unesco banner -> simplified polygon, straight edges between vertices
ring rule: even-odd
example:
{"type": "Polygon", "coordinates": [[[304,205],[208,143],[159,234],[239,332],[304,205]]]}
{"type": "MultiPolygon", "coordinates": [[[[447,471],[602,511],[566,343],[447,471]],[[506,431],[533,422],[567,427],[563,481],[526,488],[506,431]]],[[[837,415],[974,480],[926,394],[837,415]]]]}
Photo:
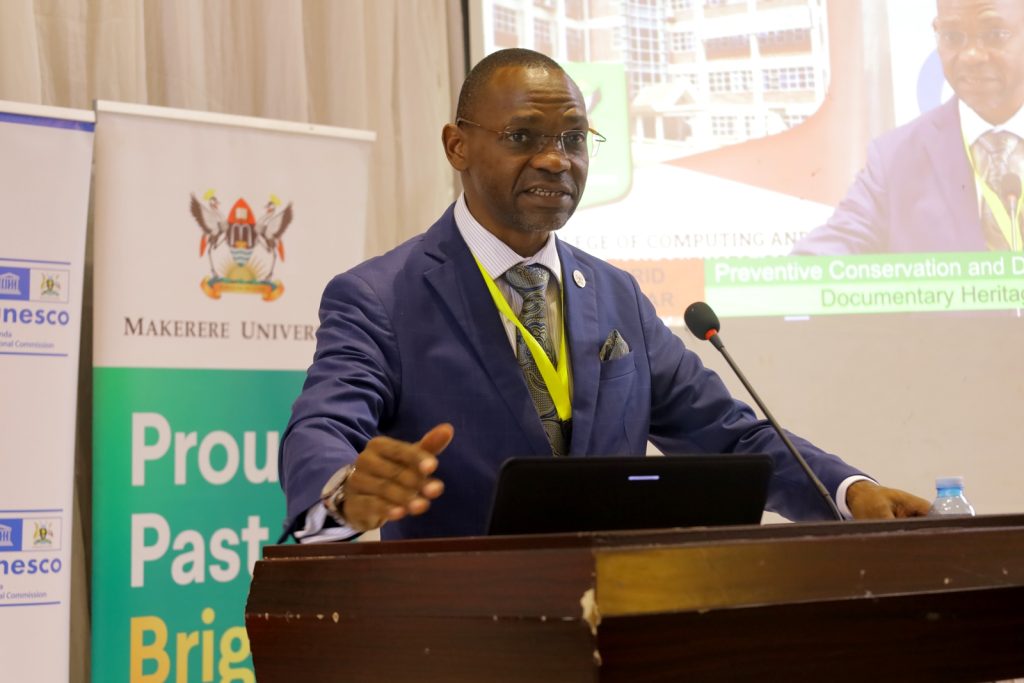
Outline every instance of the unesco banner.
{"type": "Polygon", "coordinates": [[[5,199],[0,245],[0,476],[0,680],[45,682],[67,681],[76,405],[86,228],[93,143],[93,112],[0,102],[0,195],[5,199]]]}
{"type": "Polygon", "coordinates": [[[253,681],[251,658],[244,623],[244,608],[254,562],[279,535],[285,509],[277,472],[277,445],[313,354],[320,296],[330,277],[362,260],[372,133],[309,125],[104,102],[97,103],[95,224],[93,589],[92,676],[94,681],[253,681]]]}

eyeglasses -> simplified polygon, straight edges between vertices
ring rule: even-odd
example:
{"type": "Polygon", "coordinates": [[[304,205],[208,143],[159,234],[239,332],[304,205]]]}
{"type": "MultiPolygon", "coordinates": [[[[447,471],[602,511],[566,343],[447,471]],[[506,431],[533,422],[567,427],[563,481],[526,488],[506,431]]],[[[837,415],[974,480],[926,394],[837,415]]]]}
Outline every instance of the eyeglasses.
{"type": "Polygon", "coordinates": [[[605,137],[592,128],[585,130],[571,130],[556,134],[544,134],[527,128],[495,130],[464,118],[456,119],[456,125],[467,124],[498,135],[499,144],[511,153],[519,155],[536,155],[546,148],[549,140],[553,140],[556,148],[561,150],[568,157],[576,158],[596,156],[601,144],[607,141],[605,137]]]}
{"type": "Polygon", "coordinates": [[[1001,49],[1014,37],[1014,33],[1008,29],[1002,28],[993,28],[970,34],[961,30],[940,30],[935,33],[938,46],[940,50],[957,51],[963,50],[970,43],[978,44],[985,49],[1001,49]]]}

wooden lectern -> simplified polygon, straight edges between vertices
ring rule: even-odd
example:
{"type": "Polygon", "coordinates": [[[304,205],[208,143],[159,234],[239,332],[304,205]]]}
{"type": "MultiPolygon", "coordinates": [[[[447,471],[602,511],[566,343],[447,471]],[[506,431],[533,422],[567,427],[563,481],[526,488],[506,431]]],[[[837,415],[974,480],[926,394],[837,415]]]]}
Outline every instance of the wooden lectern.
{"type": "Polygon", "coordinates": [[[1024,515],[720,528],[268,547],[255,569],[245,617],[259,683],[321,681],[390,683],[400,681],[489,682],[803,681],[978,681],[1024,677],[1024,515]]]}

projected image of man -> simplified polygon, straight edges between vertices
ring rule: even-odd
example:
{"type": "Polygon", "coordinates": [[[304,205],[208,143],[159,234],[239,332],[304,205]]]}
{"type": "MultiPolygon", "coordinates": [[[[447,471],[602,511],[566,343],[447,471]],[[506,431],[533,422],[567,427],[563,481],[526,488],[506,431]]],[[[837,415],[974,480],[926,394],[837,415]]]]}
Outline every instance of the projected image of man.
{"type": "Polygon", "coordinates": [[[1024,174],[1024,2],[1019,0],[938,0],[933,27],[944,74],[956,94],[947,103],[880,137],[869,146],[867,163],[827,223],[813,230],[793,248],[796,254],[835,254],[905,252],[976,252],[994,250],[1022,250],[1024,243],[1020,230],[1021,178],[1024,174]]]}

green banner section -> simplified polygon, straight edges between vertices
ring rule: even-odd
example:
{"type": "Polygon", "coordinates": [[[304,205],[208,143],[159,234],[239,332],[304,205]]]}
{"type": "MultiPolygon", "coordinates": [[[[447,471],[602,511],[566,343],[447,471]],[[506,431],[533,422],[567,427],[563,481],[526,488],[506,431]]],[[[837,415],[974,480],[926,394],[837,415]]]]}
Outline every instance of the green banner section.
{"type": "Polygon", "coordinates": [[[98,368],[94,370],[94,484],[93,602],[103,607],[93,610],[93,671],[95,680],[128,680],[141,683],[164,681],[254,681],[244,621],[244,608],[253,567],[265,543],[277,541],[284,513],[284,498],[277,480],[277,446],[305,374],[299,371],[200,370],[98,368]]]}
{"type": "Polygon", "coordinates": [[[825,257],[812,256],[712,259],[705,260],[705,297],[720,316],[792,316],[878,313],[1007,310],[1024,308],[1024,255],[1002,252],[962,254],[898,254],[825,257]]]}
{"type": "Polygon", "coordinates": [[[564,68],[578,85],[588,105],[588,116],[591,127],[602,134],[607,140],[590,159],[586,190],[580,204],[581,209],[618,201],[627,195],[632,187],[633,171],[629,109],[629,96],[627,91],[625,68],[620,64],[594,63],[566,63],[564,68]]]}

